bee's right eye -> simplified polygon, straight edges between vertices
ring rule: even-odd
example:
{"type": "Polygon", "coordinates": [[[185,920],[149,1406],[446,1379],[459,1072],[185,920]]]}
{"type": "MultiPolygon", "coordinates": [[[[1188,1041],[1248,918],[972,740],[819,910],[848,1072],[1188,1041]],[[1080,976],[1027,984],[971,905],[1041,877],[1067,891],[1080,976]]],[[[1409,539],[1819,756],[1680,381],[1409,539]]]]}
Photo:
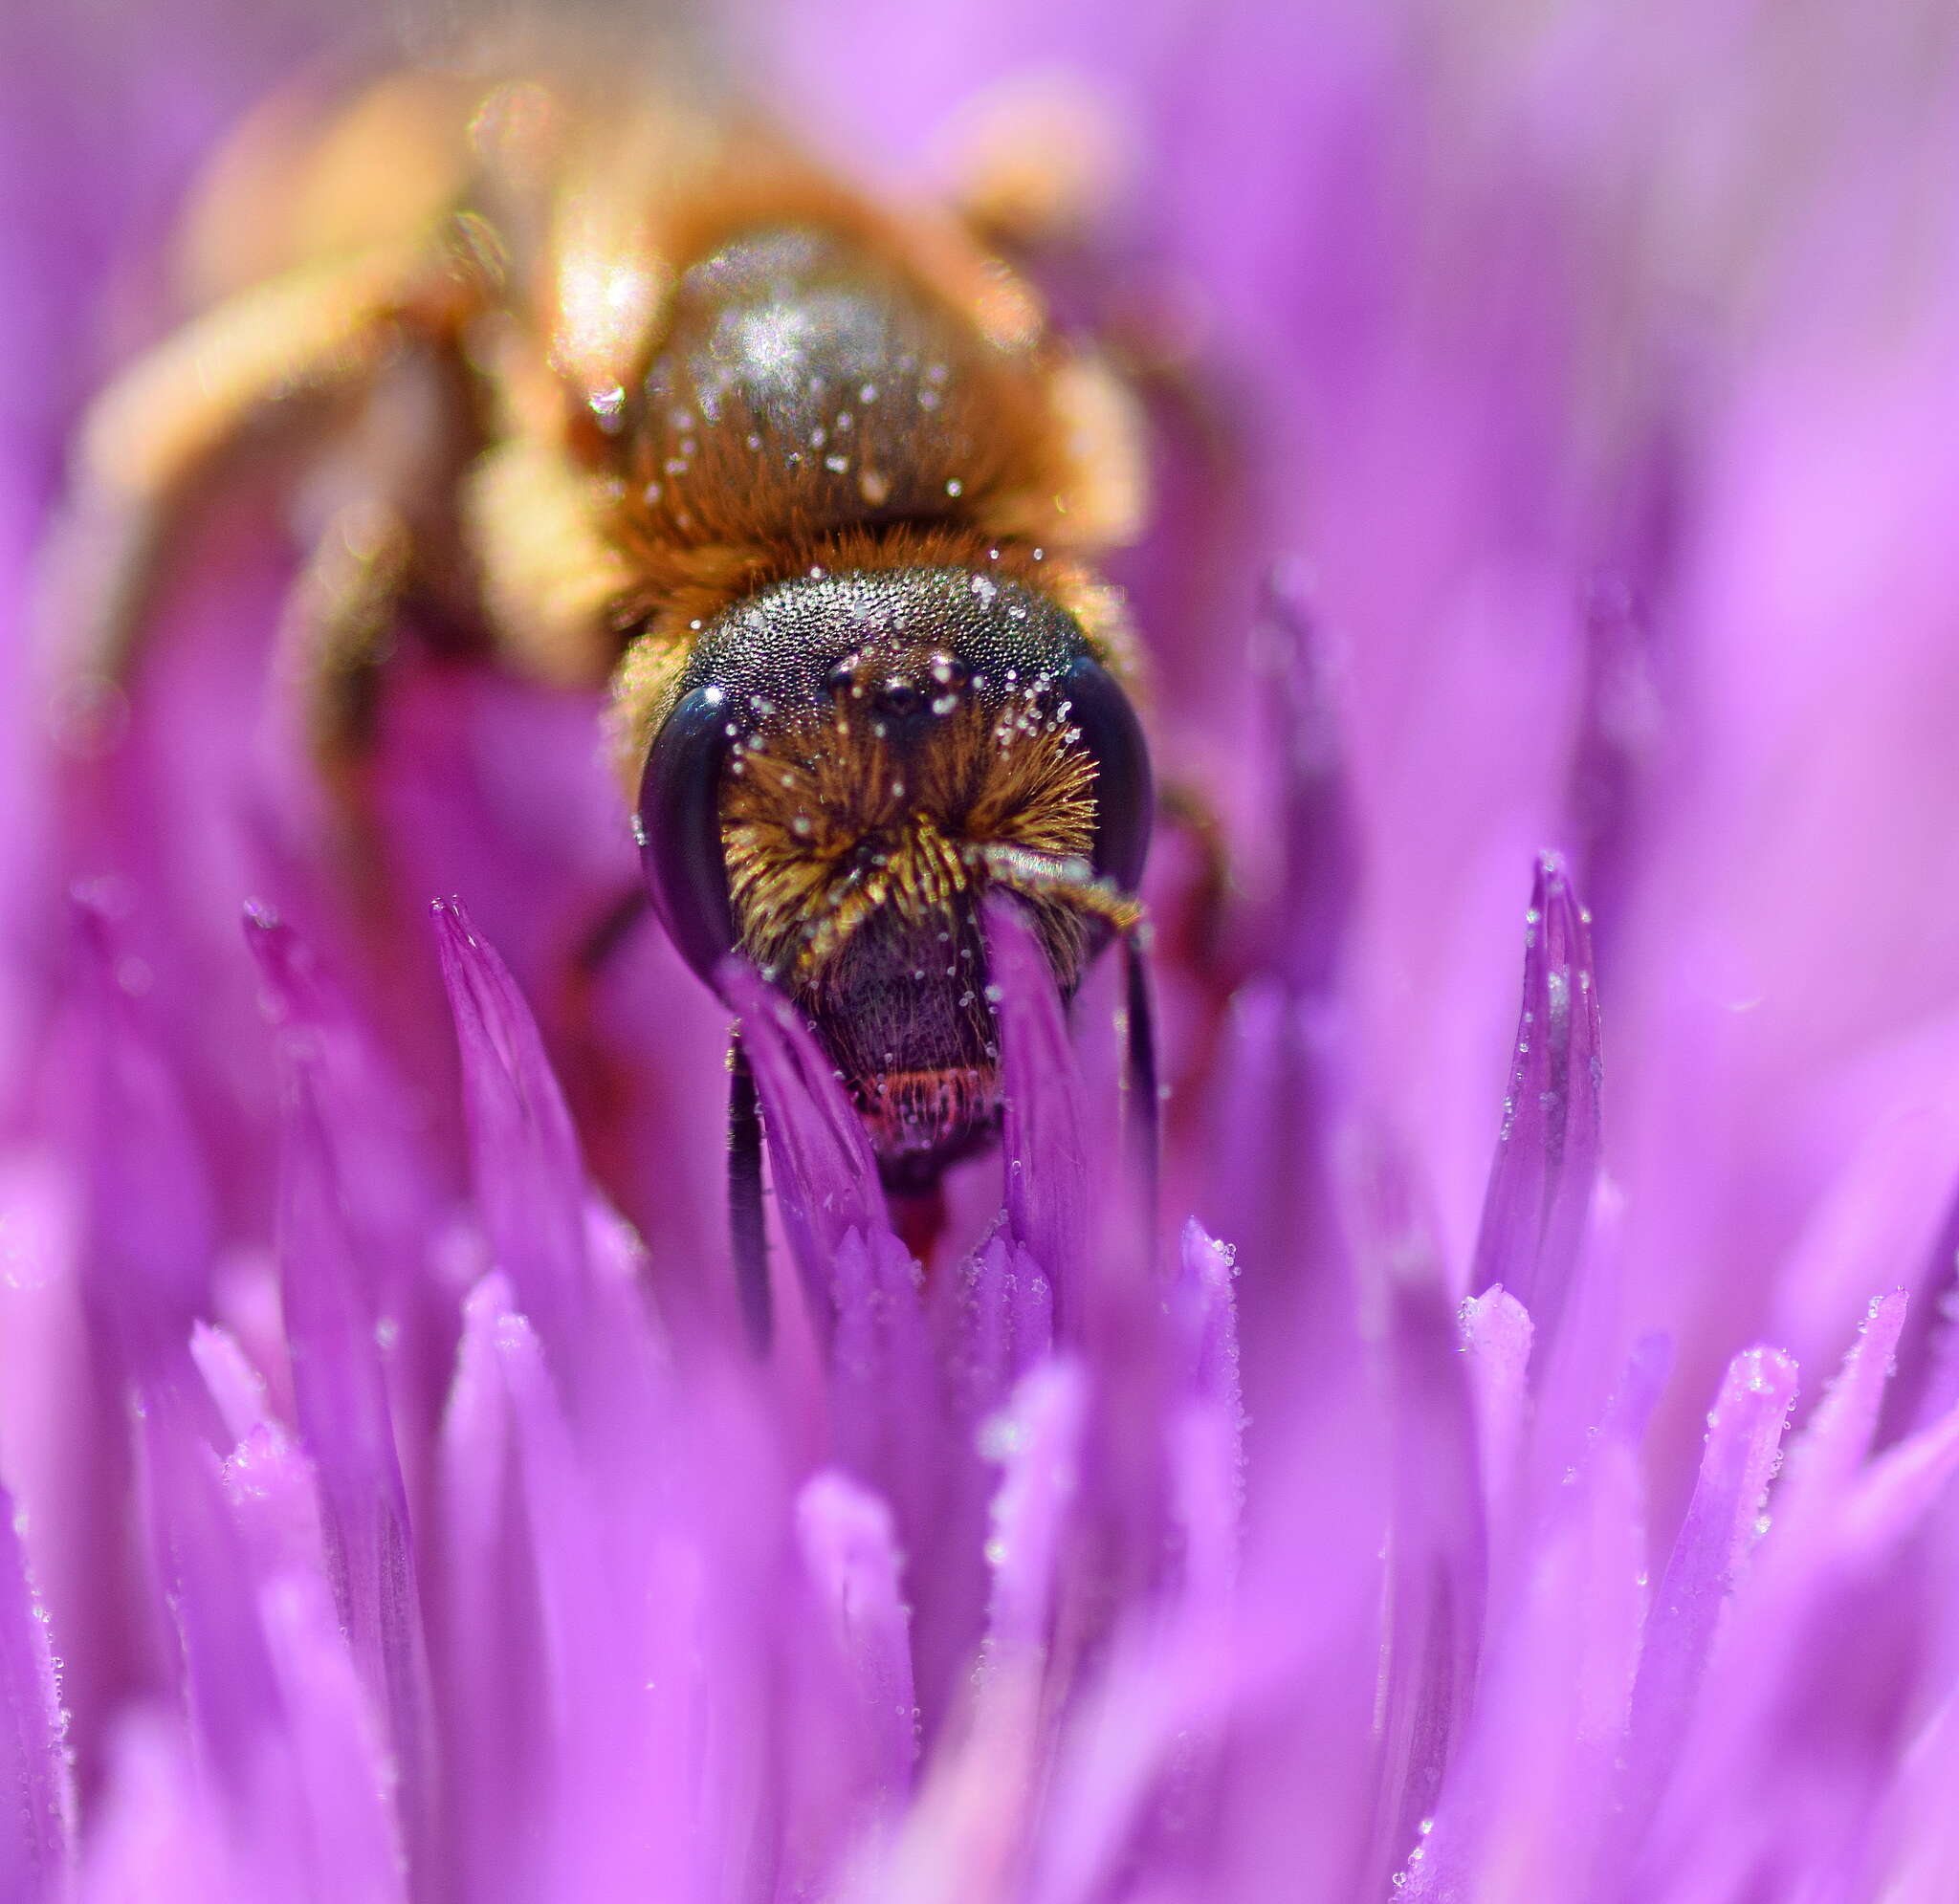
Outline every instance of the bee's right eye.
{"type": "Polygon", "coordinates": [[[734,948],[735,934],[721,835],[718,791],[731,742],[726,698],[720,689],[707,687],[693,689],[674,707],[654,739],[642,778],[636,829],[652,903],[676,950],[696,974],[711,982],[715,967],[734,948]]]}
{"type": "Polygon", "coordinates": [[[1096,828],[1092,858],[1095,873],[1133,895],[1140,883],[1150,841],[1155,799],[1149,753],[1140,724],[1129,699],[1115,679],[1093,658],[1085,654],[1061,677],[1060,689],[1095,767],[1096,828]]]}

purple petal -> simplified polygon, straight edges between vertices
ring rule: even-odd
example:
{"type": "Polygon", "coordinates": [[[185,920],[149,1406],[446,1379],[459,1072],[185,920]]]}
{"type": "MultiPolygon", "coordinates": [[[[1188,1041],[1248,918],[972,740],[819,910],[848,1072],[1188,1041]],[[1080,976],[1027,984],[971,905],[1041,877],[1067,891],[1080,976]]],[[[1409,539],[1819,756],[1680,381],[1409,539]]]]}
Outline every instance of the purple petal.
{"type": "Polygon", "coordinates": [[[529,1009],[502,959],[474,933],[458,901],[433,907],[436,935],[459,1044],[474,1191],[496,1264],[510,1278],[525,1309],[554,1342],[573,1326],[585,1283],[584,1172],[571,1118],[529,1009]]]}
{"type": "Polygon", "coordinates": [[[343,1214],[345,1201],[310,1065],[297,1062],[292,1082],[278,1223],[282,1286],[299,1429],[319,1474],[330,1581],[363,1682],[385,1718],[390,1748],[399,1765],[404,1826],[411,1853],[418,1862],[430,1854],[432,1755],[427,1658],[420,1616],[414,1550],[372,1313],[343,1214]]]}
{"type": "Polygon", "coordinates": [[[1636,1353],[1601,1430],[1592,1434],[1580,1464],[1567,1471],[1517,1532],[1492,1640],[1460,1762],[1451,1768],[1430,1827],[1419,1829],[1402,1874],[1409,1896],[1443,1900],[1515,1884],[1525,1895],[1564,1887],[1579,1894],[1618,1790],[1619,1762],[1644,1615],[1644,1528],[1640,1447],[1664,1368],[1650,1341],[1636,1353]]]}
{"type": "Polygon", "coordinates": [[[1068,1289],[1080,1287],[1087,1268],[1089,1171],[1079,1074],[1051,966],[1021,906],[998,893],[984,907],[990,988],[1002,1048],[1002,1127],[1007,1232],[1043,1268],[1056,1291],[1058,1316],[1067,1322],[1068,1289]]]}
{"type": "Polygon", "coordinates": [[[65,1723],[55,1678],[46,1614],[28,1573],[12,1497],[0,1488],[0,1786],[14,1795],[13,1827],[0,1832],[0,1897],[7,1904],[37,1904],[51,1895],[69,1867],[74,1798],[64,1741],[65,1723]]]}
{"type": "Polygon", "coordinates": [[[1498,1146],[1486,1191],[1471,1284],[1479,1292],[1500,1281],[1529,1310],[1543,1344],[1554,1339],[1577,1259],[1598,1163],[1600,1067],[1599,1021],[1588,913],[1579,906],[1557,856],[1545,854],[1538,863],[1527,923],[1524,996],[1498,1146]]]}
{"type": "Polygon", "coordinates": [[[1342,1000],[1302,999],[1278,979],[1261,977],[1240,987],[1231,999],[1211,1128],[1204,1209],[1249,1267],[1239,1293],[1247,1382],[1263,1415],[1297,1412],[1319,1386],[1319,1371],[1352,1367],[1359,1353],[1352,1270],[1339,1222],[1333,1137],[1349,1104],[1351,1015],[1342,1000]]]}
{"type": "Polygon", "coordinates": [[[838,1460],[891,1499],[911,1542],[921,1538],[928,1527],[944,1468],[939,1385],[921,1301],[921,1272],[902,1244],[886,1230],[866,1237],[853,1229],[846,1232],[833,1253],[835,1331],[831,1346],[831,1418],[838,1460]]]}
{"type": "Polygon", "coordinates": [[[1484,1635],[1486,1554],[1473,1411],[1452,1318],[1437,1289],[1402,1285],[1391,1295],[1389,1358],[1394,1442],[1389,1546],[1390,1579],[1379,1733],[1379,1777],[1374,1836],[1376,1873],[1397,1869],[1422,1818],[1430,1816],[1470,1708],[1484,1635]]]}
{"type": "Polygon", "coordinates": [[[1156,1788],[1179,1714],[1178,1696],[1185,1689],[1172,1682],[1177,1663],[1163,1658],[1161,1649],[1134,1641],[1115,1650],[1099,1683],[1076,1703],[1060,1746],[1035,1848],[1034,1875],[1026,1893],[1033,1904],[1074,1904],[1105,1893],[1111,1873],[1124,1864],[1145,1864],[1133,1846],[1141,1812],[1156,1788]]]}
{"type": "MultiPolygon", "coordinates": [[[[276,1689],[259,1621],[245,1551],[224,1496],[217,1461],[192,1423],[186,1402],[165,1388],[144,1397],[141,1420],[146,1521],[155,1568],[180,1644],[186,1697],[202,1762],[209,1764],[228,1804],[255,1803],[259,1790],[257,1770],[266,1737],[276,1734],[279,1717],[276,1689]]],[[[292,1823],[273,1815],[265,1821],[268,1831],[292,1823]]]]}
{"type": "Polygon", "coordinates": [[[1473,1403],[1438,1262],[1403,1163],[1392,1147],[1377,1141],[1355,1149],[1349,1162],[1350,1230],[1371,1312],[1377,1317],[1389,1433],[1388,1570],[1375,1757],[1376,1779],[1363,1890],[1377,1890],[1400,1865],[1422,1819],[1430,1814],[1470,1706],[1484,1633],[1487,1552],[1473,1403]]]}
{"type": "Polygon", "coordinates": [[[1295,996],[1318,996],[1329,990],[1359,879],[1358,853],[1331,657],[1303,564],[1282,563],[1266,580],[1256,656],[1260,660],[1280,771],[1277,811],[1280,840],[1279,903],[1266,965],[1295,996]]]}
{"type": "Polygon", "coordinates": [[[453,1304],[448,1293],[432,1290],[425,1271],[428,1233],[449,1216],[457,1191],[445,1161],[434,1154],[429,1109],[419,1103],[342,989],[330,978],[297,933],[264,907],[247,908],[245,938],[261,976],[261,1009],[275,1025],[287,1064],[305,1064],[316,1078],[348,1211],[358,1213],[361,1248],[355,1264],[365,1302],[399,1339],[389,1364],[408,1375],[407,1392],[420,1413],[416,1428],[432,1428],[453,1352],[453,1304]]]}
{"type": "Polygon", "coordinates": [[[201,1322],[194,1326],[191,1339],[191,1359],[213,1401],[229,1436],[238,1442],[254,1429],[270,1422],[270,1409],[267,1386],[261,1373],[252,1364],[235,1338],[228,1330],[201,1322]]]}
{"type": "Polygon", "coordinates": [[[1401,1895],[1439,1900],[1503,1894],[1526,1897],[1587,1894],[1585,1873],[1616,1794],[1616,1771],[1640,1645],[1643,1549],[1640,1481],[1635,1446],[1616,1434],[1597,1447],[1580,1482],[1532,1540],[1520,1561],[1522,1578],[1482,1674],[1474,1716],[1431,1823],[1419,1827],[1409,1851],[1401,1895]]]}
{"type": "Polygon", "coordinates": [[[383,1904],[407,1897],[407,1867],[394,1827],[395,1780],[391,1761],[376,1732],[331,1604],[319,1579],[299,1576],[274,1581],[262,1595],[263,1617],[285,1718],[285,1737],[306,1802],[309,1837],[304,1870],[331,1873],[342,1894],[383,1904]]]}
{"type": "MultiPolygon", "coordinates": [[[[1872,1119],[1849,1157],[1817,1197],[1777,1278],[1772,1321],[1775,1338],[1800,1358],[1833,1357],[1847,1329],[1863,1322],[1872,1291],[1888,1289],[1915,1272],[1924,1280],[1909,1287],[1924,1293],[1927,1311],[1935,1309],[1936,1292],[1951,1276],[1958,1235],[1941,1237],[1952,1219],[1952,1166],[1959,1153],[1959,1105],[1942,1101],[1872,1119]]],[[[1902,1370],[1907,1343],[1919,1346],[1924,1334],[1907,1309],[1898,1352],[1902,1370]]]]}
{"type": "Polygon", "coordinates": [[[1239,1271],[1235,1251],[1212,1237],[1193,1218],[1186,1223],[1181,1237],[1180,1272],[1173,1301],[1189,1360],[1188,1370],[1192,1399],[1215,1410],[1237,1430],[1243,1413],[1239,1344],[1235,1294],[1239,1271]]]}
{"type": "Polygon", "coordinates": [[[1959,1697],[1949,1694],[1915,1740],[1899,1768],[1899,1778],[1877,1815],[1871,1833],[1876,1874],[1868,1883],[1868,1893],[1892,1904],[1941,1904],[1959,1891],[1959,1809],[1950,1803],[1952,1791],[1959,1788],[1959,1697]]]}
{"type": "Polygon", "coordinates": [[[995,1235],[961,1267],[957,1345],[953,1352],[952,1373],[962,1418],[971,1426],[1002,1405],[1016,1383],[1049,1353],[1053,1345],[1053,1296],[1046,1273],[1027,1251],[1002,1235],[995,1235]]]}
{"type": "Polygon", "coordinates": [[[317,1471],[275,1423],[264,1422],[249,1430],[224,1462],[222,1476],[225,1493],[245,1550],[260,1579],[304,1574],[329,1583],[327,1547],[321,1524],[320,1491],[317,1471]]]}
{"type": "Polygon", "coordinates": [[[832,1314],[830,1260],[847,1231],[866,1237],[890,1231],[889,1214],[868,1137],[828,1061],[792,1006],[747,963],[730,958],[716,972],[716,984],[731,1009],[740,1015],[744,1048],[754,1071],[766,1120],[770,1174],[785,1233],[801,1272],[811,1313],[826,1337],[832,1314]]]}
{"type": "MultiPolygon", "coordinates": [[[[1165,1426],[1170,1520],[1181,1541],[1182,1645],[1193,1652],[1214,1652],[1222,1642],[1237,1576],[1245,1494],[1244,1412],[1242,1396],[1234,1281],[1238,1270],[1231,1251],[1208,1237],[1193,1219],[1183,1233],[1181,1270],[1172,1307],[1181,1309],[1184,1339],[1195,1350],[1187,1394],[1171,1405],[1165,1426]]],[[[1214,1678],[1224,1662],[1207,1659],[1203,1675],[1214,1678]]]]}
{"type": "Polygon", "coordinates": [[[908,1611],[900,1587],[901,1564],[891,1515],[881,1500],[842,1475],[827,1471],[811,1477],[797,1499],[796,1524],[803,1558],[860,1700],[877,1799],[882,1806],[894,1806],[910,1787],[917,1749],[908,1611]]]}
{"type": "Polygon", "coordinates": [[[1530,1315],[1508,1292],[1498,1286],[1463,1302],[1457,1323],[1475,1412],[1486,1515],[1494,1534],[1508,1523],[1529,1397],[1528,1373],[1533,1336],[1530,1315]]]}
{"type": "Polygon", "coordinates": [[[994,1503],[985,1558],[994,1572],[988,1620],[988,1673],[1038,1658],[1045,1652],[1064,1529],[1080,1481],[1080,1452],[1087,1407],[1086,1377],[1078,1365],[1067,1361],[1046,1363],[1020,1383],[1006,1409],[985,1425],[981,1449],[1004,1469],[994,1503]]]}
{"type": "Polygon", "coordinates": [[[1562,1485],[1562,1476],[1581,1462],[1597,1426],[1633,1399],[1622,1379],[1630,1346],[1636,1373],[1629,1377],[1648,1409],[1664,1376],[1664,1363],[1626,1340],[1625,1197],[1602,1173],[1595,1185],[1590,1216],[1567,1303],[1556,1337],[1531,1372],[1532,1414],[1530,1454],[1531,1483],[1540,1493],[1562,1485]],[[1645,1382],[1650,1374],[1655,1384],[1648,1395],[1645,1382]]]}
{"type": "Polygon", "coordinates": [[[1959,1193],[1948,1199],[1944,1216],[1927,1251],[1898,1346],[1894,1378],[1886,1390],[1879,1438],[1884,1445],[1941,1417],[1959,1402],[1959,1282],[1953,1272],[1959,1261],[1959,1193]]]}
{"type": "MultiPolygon", "coordinates": [[[[607,1567],[589,1494],[592,1475],[576,1455],[569,1427],[542,1357],[542,1344],[523,1315],[501,1307],[490,1335],[495,1375],[505,1393],[527,1544],[499,1554],[501,1568],[527,1567],[533,1582],[546,1703],[541,1718],[546,1766],[523,1801],[557,1827],[549,1845],[558,1894],[577,1894],[568,1883],[571,1820],[602,1806],[607,1793],[581,1784],[598,1752],[626,1743],[612,1727],[607,1675],[625,1665],[625,1655],[616,1655],[607,1567]]],[[[579,1849],[601,1862],[610,1849],[603,1828],[579,1849]]],[[[646,1827],[642,1817],[626,1822],[635,1837],[646,1827]]]]}
{"type": "Polygon", "coordinates": [[[84,1010],[86,1053],[80,1071],[85,1127],[77,1149],[87,1168],[85,1289],[93,1324],[128,1371],[149,1373],[179,1357],[196,1315],[206,1303],[216,1220],[207,1184],[206,1166],[177,1083],[142,1005],[121,981],[128,975],[109,924],[97,910],[83,908],[79,920],[90,987],[84,1010]]]}
{"type": "Polygon", "coordinates": [[[227,1840],[208,1793],[201,1787],[183,1731],[155,1712],[141,1710],[122,1718],[114,1739],[105,1788],[84,1855],[77,1893],[82,1904],[126,1904],[139,1897],[148,1904],[250,1904],[252,1892],[235,1878],[227,1840]]]}
{"type": "Polygon", "coordinates": [[[1870,1463],[1845,1499],[1837,1536],[1843,1551],[1864,1565],[1904,1541],[1919,1521],[1943,1502],[1941,1497],[1959,1466],[1959,1408],[1932,1425],[1888,1450],[1870,1463]]]}
{"type": "Polygon", "coordinates": [[[1915,1685],[1936,1642],[1926,1629],[1926,1561],[1950,1539],[1921,1539],[1959,1471],[1959,1412],[1881,1455],[1829,1513],[1778,1514],[1735,1599],[1659,1815],[1623,1894],[1636,1899],[1715,1862],[1732,1836],[1735,1814],[1752,1809],[1774,1826],[1769,1844],[1752,1851],[1763,1871],[1830,1872],[1834,1894],[1859,1894],[1848,1871],[1862,1859],[1879,1799],[1921,1718],[1915,1685]],[[1783,1794],[1800,1788],[1803,1805],[1791,1807],[1783,1794]]]}
{"type": "Polygon", "coordinates": [[[1624,901],[1630,897],[1645,806],[1643,782],[1654,772],[1662,735],[1662,714],[1655,674],[1650,610],[1636,599],[1632,585],[1617,575],[1600,576],[1589,589],[1583,609],[1585,670],[1582,713],[1574,750],[1569,800],[1578,849],[1578,870],[1601,918],[1619,924],[1624,901]]]}
{"type": "Polygon", "coordinates": [[[1867,1455],[1877,1429],[1887,1382],[1907,1311],[1907,1295],[1901,1288],[1872,1301],[1838,1374],[1832,1380],[1793,1446],[1774,1504],[1778,1520],[1833,1511],[1867,1455]]]}
{"type": "Polygon", "coordinates": [[[1777,1464],[1785,1423],[1795,1395],[1797,1371],[1794,1363],[1771,1348],[1746,1350],[1731,1363],[1711,1415],[1699,1477],[1646,1623],[1625,1756],[1628,1818],[1637,1821],[1649,1809],[1666,1779],[1705,1672],[1720,1614],[1756,1538],[1765,1492],[1777,1464]]]}
{"type": "Polygon", "coordinates": [[[544,1878],[548,1820],[541,1801],[551,1762],[544,1648],[537,1588],[523,1559],[526,1529],[509,1399],[498,1366],[497,1336],[510,1308],[511,1284],[500,1276],[488,1279],[468,1300],[454,1387],[441,1434],[439,1616],[431,1615],[431,1654],[435,1662],[448,1803],[446,1857],[458,1895],[490,1899],[536,1894],[544,1878]]]}
{"type": "MultiPolygon", "coordinates": [[[[703,1770],[701,1718],[693,1690],[703,1659],[718,1663],[688,1604],[699,1598],[699,1555],[647,1539],[647,1494],[626,1489],[623,1477],[647,1471],[647,1440],[615,1450],[583,1441],[561,1404],[536,1331],[511,1305],[508,1280],[492,1276],[469,1298],[456,1386],[445,1432],[446,1518],[438,1678],[445,1692],[445,1762],[452,1767],[448,1862],[465,1896],[573,1898],[624,1895],[639,1883],[651,1894],[686,1895],[716,1842],[711,1784],[723,1756],[741,1762],[757,1738],[748,1703],[732,1681],[721,1682],[732,1737],[709,1739],[703,1770]]],[[[715,1449],[708,1490],[731,1486],[730,1513],[758,1510],[748,1475],[715,1449]]],[[[745,1604],[731,1569],[715,1583],[737,1608],[745,1604]]]]}
{"type": "Polygon", "coordinates": [[[1045,1274],[1027,1251],[998,1232],[946,1281],[937,1331],[946,1421],[936,1464],[945,1480],[924,1526],[906,1530],[913,1580],[932,1582],[934,1591],[919,1596],[914,1630],[917,1684],[929,1733],[939,1724],[967,1683],[972,1654],[982,1634],[989,1579],[982,1557],[996,1477],[979,1455],[988,1419],[1005,1409],[1018,1384],[1049,1357],[1054,1345],[1052,1291],[1045,1274]]]}

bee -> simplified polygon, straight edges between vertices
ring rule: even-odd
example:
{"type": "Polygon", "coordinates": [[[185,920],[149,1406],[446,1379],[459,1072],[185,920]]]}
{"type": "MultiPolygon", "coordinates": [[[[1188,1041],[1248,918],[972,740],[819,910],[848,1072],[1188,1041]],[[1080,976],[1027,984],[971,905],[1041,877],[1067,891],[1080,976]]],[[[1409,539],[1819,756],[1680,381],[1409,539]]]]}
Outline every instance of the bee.
{"type": "MultiPolygon", "coordinates": [[[[1131,694],[1140,670],[1123,602],[1096,566],[1138,526],[1144,474],[1131,400],[1092,345],[1058,334],[1030,282],[955,209],[886,203],[810,159],[767,123],[655,86],[395,74],[327,105],[280,103],[232,143],[189,219],[187,247],[208,308],[113,383],[85,418],[57,566],[65,732],[84,753],[123,692],[187,521],[213,486],[264,460],[308,501],[307,543],[278,635],[320,778],[361,839],[364,777],[396,635],[407,620],[538,683],[607,690],[606,729],[653,910],[687,965],[710,985],[729,956],[749,959],[796,1004],[837,1066],[893,1196],[929,1202],[946,1167],[997,1130],[1002,1078],[980,908],[996,888],[1025,905],[1064,997],[1112,935],[1133,944],[1154,804],[1149,752],[1131,694]]],[[[730,1118],[737,1202],[759,1195],[760,1138],[737,1036],[730,1118]]],[[[1132,1038],[1147,1051],[1138,978],[1132,1038]]],[[[753,1201],[734,1229],[760,1234],[753,1201]]]]}

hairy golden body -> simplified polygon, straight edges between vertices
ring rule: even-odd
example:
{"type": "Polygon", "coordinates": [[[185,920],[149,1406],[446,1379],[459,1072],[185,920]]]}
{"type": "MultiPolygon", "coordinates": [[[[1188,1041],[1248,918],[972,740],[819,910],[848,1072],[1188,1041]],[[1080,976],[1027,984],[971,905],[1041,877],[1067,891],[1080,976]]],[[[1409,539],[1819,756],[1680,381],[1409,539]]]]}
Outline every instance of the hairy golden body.
{"type": "Polygon", "coordinates": [[[314,741],[334,774],[359,753],[363,672],[384,597],[434,599],[460,629],[517,671],[559,686],[614,683],[613,732],[628,777],[662,714],[698,626],[731,601],[811,565],[891,567],[985,558],[1024,575],[1044,551],[1043,584],[1127,666],[1119,605],[1085,564],[1135,527],[1140,468],[1126,397],[1092,356],[1051,336],[1035,292],[940,208],[891,208],[849,188],[759,126],[636,91],[629,99],[532,77],[475,83],[407,74],[334,101],[298,94],[265,106],[215,163],[185,224],[181,276],[202,313],[112,384],[84,422],[51,617],[68,682],[117,684],[134,660],[183,519],[213,489],[270,450],[339,456],[347,469],[296,595],[288,638],[314,682],[314,741]],[[916,360],[884,388],[842,390],[812,442],[785,443],[763,417],[703,417],[687,357],[714,324],[716,254],[762,232],[816,251],[830,285],[895,311],[916,360]],[[649,401],[665,356],[673,401],[649,401]]]}
{"type": "Polygon", "coordinates": [[[66,738],[86,755],[137,660],[184,523],[211,493],[264,467],[302,504],[302,560],[278,639],[307,711],[311,747],[370,882],[386,854],[364,793],[387,657],[401,625],[552,686],[609,688],[609,740],[625,785],[707,786],[706,835],[668,841],[670,811],[638,810],[663,918],[704,974],[724,942],[744,952],[812,1012],[891,1169],[920,1183],[987,1132],[998,1100],[978,900],[989,884],[1014,887],[1036,915],[1065,990],[1106,930],[1136,916],[1097,841],[1138,873],[1149,826],[1112,812],[1112,799],[1148,801],[1147,766],[1126,707],[1099,718],[1132,765],[1109,785],[1073,706],[1106,703],[1133,664],[1120,604],[1092,563],[1137,526],[1141,474],[1129,401],[1092,352],[1051,332],[1037,293],[952,209],[876,202],[738,114],[708,113],[670,93],[509,77],[473,83],[405,75],[339,98],[274,100],[216,164],[185,227],[183,271],[198,316],[111,386],[87,418],[53,579],[66,738]],[[658,767],[649,755],[666,729],[685,726],[697,760],[658,767]]]}

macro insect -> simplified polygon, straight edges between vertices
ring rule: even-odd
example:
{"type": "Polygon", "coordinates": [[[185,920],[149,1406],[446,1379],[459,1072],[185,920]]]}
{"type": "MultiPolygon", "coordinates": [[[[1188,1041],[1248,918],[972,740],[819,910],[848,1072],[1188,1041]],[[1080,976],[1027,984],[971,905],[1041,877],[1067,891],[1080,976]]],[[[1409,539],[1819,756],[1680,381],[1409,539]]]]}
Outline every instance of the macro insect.
{"type": "MultiPolygon", "coordinates": [[[[1150,758],[1129,691],[1138,666],[1121,601],[1094,566],[1137,525],[1142,468],[1128,397],[1091,346],[1057,334],[1030,284],[956,210],[887,205],[812,163],[766,125],[655,88],[394,75],[331,102],[280,105],[235,141],[202,197],[207,309],[112,384],[85,419],[56,564],[55,624],[69,710],[113,699],[138,661],[184,527],[212,489],[259,458],[307,498],[307,546],[277,638],[302,691],[311,754],[360,867],[385,864],[363,782],[401,617],[539,683],[609,689],[608,731],[654,910],[688,965],[708,984],[731,953],[750,958],[803,1013],[845,1081],[893,1198],[929,1207],[943,1169],[986,1142],[1000,1117],[1000,1057],[985,978],[982,898],[1003,888],[1028,909],[1064,996],[1112,935],[1132,946],[1132,1061],[1146,1071],[1149,1035],[1134,930],[1153,808],[1150,758]]],[[[736,1239],[752,1316],[759,1314],[759,1126],[737,1036],[730,1107],[736,1239]]]]}

